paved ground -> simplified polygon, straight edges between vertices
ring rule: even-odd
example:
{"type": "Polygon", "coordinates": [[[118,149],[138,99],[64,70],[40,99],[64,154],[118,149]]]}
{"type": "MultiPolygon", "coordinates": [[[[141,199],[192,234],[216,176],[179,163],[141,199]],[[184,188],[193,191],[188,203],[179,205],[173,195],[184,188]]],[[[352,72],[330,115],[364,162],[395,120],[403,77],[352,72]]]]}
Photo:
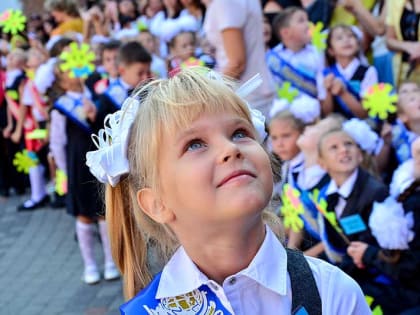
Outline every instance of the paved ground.
{"type": "MultiPolygon", "coordinates": [[[[90,315],[119,314],[118,308],[123,301],[120,281],[107,282],[103,281],[96,285],[90,286],[81,282],[82,264],[78,246],[74,239],[74,219],[66,213],[64,209],[57,210],[49,208],[45,208],[30,212],[16,212],[16,206],[25,200],[25,197],[12,196],[8,198],[0,198],[0,314],[35,315],[90,315]]],[[[97,251],[97,260],[103,262],[100,245],[98,241],[97,251]]]]}

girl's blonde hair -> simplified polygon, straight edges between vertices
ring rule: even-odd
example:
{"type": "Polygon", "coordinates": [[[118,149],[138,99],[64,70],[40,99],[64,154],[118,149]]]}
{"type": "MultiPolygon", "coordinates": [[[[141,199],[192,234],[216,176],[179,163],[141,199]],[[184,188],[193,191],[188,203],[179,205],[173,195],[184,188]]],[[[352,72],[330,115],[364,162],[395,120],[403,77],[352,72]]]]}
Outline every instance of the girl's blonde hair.
{"type": "Polygon", "coordinates": [[[136,90],[133,97],[140,101],[138,112],[130,132],[127,155],[130,169],[128,176],[122,179],[116,187],[107,186],[105,194],[106,202],[106,217],[108,222],[112,252],[116,263],[124,277],[124,292],[127,299],[131,298],[151,281],[152,276],[147,265],[147,245],[150,240],[158,243],[158,251],[165,262],[179,245],[176,237],[168,227],[155,222],[144,213],[140,208],[137,201],[137,192],[143,188],[150,188],[158,193],[164,175],[159,172],[159,157],[161,148],[160,144],[163,134],[172,135],[176,130],[183,129],[203,113],[216,113],[226,111],[232,111],[252,123],[249,110],[243,100],[232,91],[233,83],[224,79],[217,80],[211,79],[196,69],[186,69],[169,79],[163,79],[150,82],[136,90]]]}
{"type": "Polygon", "coordinates": [[[293,126],[294,129],[299,131],[301,133],[304,131],[305,127],[305,123],[294,115],[290,110],[286,109],[277,113],[272,117],[270,121],[269,128],[270,130],[271,124],[274,120],[288,121],[292,122],[293,126]]]}

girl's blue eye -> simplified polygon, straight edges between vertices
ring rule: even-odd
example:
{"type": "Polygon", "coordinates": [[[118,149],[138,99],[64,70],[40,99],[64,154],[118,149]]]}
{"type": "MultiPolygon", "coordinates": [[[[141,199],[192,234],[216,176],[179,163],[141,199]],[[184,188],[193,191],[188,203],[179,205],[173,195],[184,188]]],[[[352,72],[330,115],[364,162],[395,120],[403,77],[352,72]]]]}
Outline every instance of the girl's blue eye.
{"type": "Polygon", "coordinates": [[[237,139],[241,139],[249,137],[249,133],[245,130],[241,129],[236,130],[233,134],[232,137],[234,140],[237,139]]]}
{"type": "Polygon", "coordinates": [[[194,151],[203,148],[205,146],[203,142],[203,141],[196,139],[189,142],[186,147],[186,151],[194,151]]]}

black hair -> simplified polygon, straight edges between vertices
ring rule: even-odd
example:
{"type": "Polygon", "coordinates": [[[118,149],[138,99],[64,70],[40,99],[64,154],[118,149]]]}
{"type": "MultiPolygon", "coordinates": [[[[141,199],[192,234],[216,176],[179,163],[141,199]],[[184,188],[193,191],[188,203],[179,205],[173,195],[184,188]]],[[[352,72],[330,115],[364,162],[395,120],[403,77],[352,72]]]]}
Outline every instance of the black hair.
{"type": "Polygon", "coordinates": [[[124,63],[125,65],[129,65],[135,63],[151,63],[152,57],[140,43],[133,41],[131,41],[124,44],[119,48],[118,57],[118,63],[124,63]]]}

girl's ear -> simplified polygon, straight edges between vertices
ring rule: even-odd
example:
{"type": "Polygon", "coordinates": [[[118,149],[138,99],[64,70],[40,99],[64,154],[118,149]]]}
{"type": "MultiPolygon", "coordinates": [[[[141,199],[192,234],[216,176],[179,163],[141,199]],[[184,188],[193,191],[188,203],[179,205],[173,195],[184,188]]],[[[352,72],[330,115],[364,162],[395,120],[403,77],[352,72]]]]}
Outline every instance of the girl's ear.
{"type": "Polygon", "coordinates": [[[147,215],[153,220],[158,223],[162,224],[166,224],[171,222],[175,219],[175,215],[172,210],[164,206],[162,202],[155,192],[150,188],[143,188],[137,192],[137,201],[139,206],[143,211],[147,215]]]}
{"type": "Polygon", "coordinates": [[[118,71],[119,75],[123,75],[125,71],[125,67],[122,66],[121,63],[118,65],[118,71]]]}
{"type": "Polygon", "coordinates": [[[333,57],[334,59],[335,56],[333,51],[332,48],[328,48],[326,52],[327,52],[328,56],[333,57]]]}

